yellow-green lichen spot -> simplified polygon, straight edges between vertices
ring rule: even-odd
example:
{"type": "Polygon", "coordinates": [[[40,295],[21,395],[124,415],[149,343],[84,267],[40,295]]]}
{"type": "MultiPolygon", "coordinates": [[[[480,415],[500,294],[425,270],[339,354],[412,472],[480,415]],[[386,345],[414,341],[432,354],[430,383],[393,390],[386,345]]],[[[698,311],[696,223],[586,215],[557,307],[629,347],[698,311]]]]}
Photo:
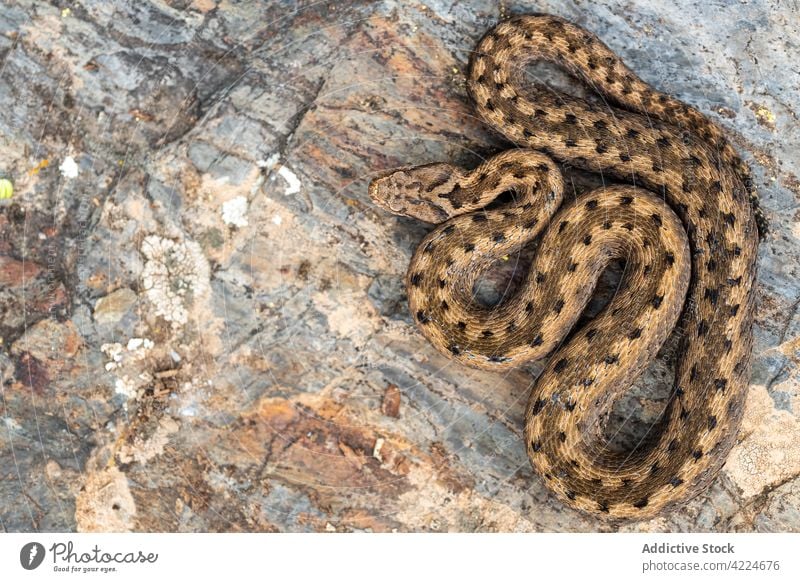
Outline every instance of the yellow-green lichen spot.
{"type": "Polygon", "coordinates": [[[5,178],[0,178],[0,200],[9,199],[13,196],[13,183],[9,180],[5,178]]]}

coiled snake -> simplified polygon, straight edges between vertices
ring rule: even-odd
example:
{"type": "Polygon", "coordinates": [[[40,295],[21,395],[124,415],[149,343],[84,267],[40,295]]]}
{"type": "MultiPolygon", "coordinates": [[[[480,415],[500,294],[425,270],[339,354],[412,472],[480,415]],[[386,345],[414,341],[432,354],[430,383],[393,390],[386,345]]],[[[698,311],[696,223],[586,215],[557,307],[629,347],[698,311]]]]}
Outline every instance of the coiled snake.
{"type": "Polygon", "coordinates": [[[439,224],[415,250],[406,279],[410,309],[421,331],[438,350],[466,365],[499,371],[553,354],[528,398],[524,433],[529,459],[548,485],[567,505],[605,517],[645,519],[669,509],[702,491],[719,471],[736,439],[749,380],[759,216],[747,168],[716,126],[696,110],[648,86],[590,32],[554,16],[518,16],[501,23],[483,37],[469,62],[468,89],[480,117],[519,147],[499,154],[469,172],[444,163],[401,169],[374,179],[369,188],[373,201],[392,212],[439,224]],[[646,442],[627,454],[610,450],[601,427],[612,406],[655,356],[679,319],[683,335],[673,391],[663,417],[646,442]],[[512,297],[489,309],[473,299],[473,285],[493,263],[541,234],[541,241],[526,280],[512,297]],[[603,106],[540,86],[522,90],[524,66],[535,59],[557,63],[595,89],[616,107],[603,106]],[[598,188],[562,206],[563,177],[550,157],[636,185],[598,188]],[[602,311],[581,329],[568,335],[590,298],[598,278],[612,260],[622,258],[626,265],[618,291],[602,311]],[[514,191],[514,203],[483,209],[501,193],[514,191]]]}

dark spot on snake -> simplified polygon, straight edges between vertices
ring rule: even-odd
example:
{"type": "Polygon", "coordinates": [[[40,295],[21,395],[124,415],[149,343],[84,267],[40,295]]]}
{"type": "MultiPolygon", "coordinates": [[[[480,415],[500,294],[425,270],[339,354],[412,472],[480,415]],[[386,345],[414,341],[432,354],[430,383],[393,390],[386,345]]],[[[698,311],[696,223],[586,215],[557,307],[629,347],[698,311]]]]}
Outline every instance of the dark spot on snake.
{"type": "Polygon", "coordinates": [[[424,324],[425,324],[431,321],[430,317],[423,311],[421,310],[417,312],[416,317],[419,323],[424,324]]]}
{"type": "Polygon", "coordinates": [[[633,231],[634,230],[634,226],[633,223],[629,222],[625,223],[622,227],[629,231],[633,231]]]}
{"type": "Polygon", "coordinates": [[[531,443],[531,447],[533,452],[538,452],[540,451],[542,446],[540,441],[536,441],[531,443]]]}
{"type": "Polygon", "coordinates": [[[677,445],[678,445],[677,439],[673,438],[670,442],[667,448],[668,452],[673,452],[677,449],[677,445]]]}
{"type": "Polygon", "coordinates": [[[706,321],[702,320],[698,323],[697,328],[697,335],[698,337],[702,337],[708,330],[708,325],[706,321]]]}
{"type": "Polygon", "coordinates": [[[730,339],[726,339],[723,344],[724,349],[725,347],[726,353],[729,353],[731,351],[732,347],[732,342],[730,339]]]}
{"type": "Polygon", "coordinates": [[[566,139],[565,140],[565,146],[568,147],[576,147],[577,145],[576,141],[574,139],[568,138],[566,139]]]}
{"type": "Polygon", "coordinates": [[[668,252],[666,253],[665,254],[664,259],[668,266],[672,266],[675,262],[675,258],[673,254],[669,252],[668,252]]]}
{"type": "Polygon", "coordinates": [[[735,215],[732,213],[727,213],[723,215],[724,222],[729,226],[734,226],[735,222],[735,215]]]}
{"type": "Polygon", "coordinates": [[[443,232],[443,235],[447,235],[452,234],[455,230],[455,225],[451,224],[444,228],[442,232],[443,232]]]}
{"type": "Polygon", "coordinates": [[[733,252],[734,256],[740,256],[742,251],[741,247],[739,247],[738,245],[734,247],[733,252]]]}
{"type": "Polygon", "coordinates": [[[664,296],[662,295],[657,295],[652,299],[651,304],[654,309],[658,309],[661,305],[663,301],[664,296]]]}
{"type": "Polygon", "coordinates": [[[502,233],[498,233],[493,236],[493,238],[494,242],[499,243],[503,242],[505,239],[505,235],[502,233]]]}
{"type": "Polygon", "coordinates": [[[444,300],[442,300],[440,305],[442,310],[446,312],[449,308],[449,304],[444,300]]]}
{"type": "Polygon", "coordinates": [[[484,107],[490,111],[494,111],[495,110],[495,106],[490,99],[487,99],[486,103],[485,103],[484,107]]]}
{"type": "Polygon", "coordinates": [[[575,272],[576,269],[578,265],[579,264],[575,262],[571,262],[569,266],[567,268],[568,272],[575,272]]]}
{"type": "Polygon", "coordinates": [[[574,492],[570,490],[566,492],[566,497],[571,500],[574,500],[576,496],[575,492],[574,492]]]}
{"type": "Polygon", "coordinates": [[[740,306],[741,305],[737,304],[730,307],[730,311],[729,312],[731,317],[736,316],[739,310],[740,306]]]}
{"type": "Polygon", "coordinates": [[[651,215],[651,216],[652,221],[657,225],[655,226],[661,227],[663,223],[661,215],[655,213],[651,215]]]}
{"type": "Polygon", "coordinates": [[[652,270],[652,265],[650,264],[646,265],[645,265],[643,269],[643,275],[646,277],[652,270]]]}
{"type": "Polygon", "coordinates": [[[649,500],[650,499],[646,496],[634,503],[633,506],[634,507],[638,509],[642,509],[647,506],[649,500]]]}
{"type": "Polygon", "coordinates": [[[679,416],[680,420],[685,421],[688,419],[689,415],[689,411],[685,409],[682,408],[680,413],[679,416]]]}
{"type": "Polygon", "coordinates": [[[708,418],[708,430],[710,431],[714,429],[717,425],[717,420],[716,416],[712,415],[711,414],[708,418]]]}
{"type": "Polygon", "coordinates": [[[529,313],[533,311],[533,303],[528,301],[525,307],[525,311],[529,313]]]}
{"type": "Polygon", "coordinates": [[[538,220],[537,218],[533,218],[524,224],[524,228],[527,229],[533,229],[538,224],[538,220]]]}
{"type": "Polygon", "coordinates": [[[585,378],[580,381],[580,385],[584,387],[588,387],[592,385],[594,381],[593,379],[589,378],[585,378]]]}
{"type": "Polygon", "coordinates": [[[439,279],[439,286],[440,288],[444,288],[446,285],[446,280],[444,279],[439,279]]]}
{"type": "Polygon", "coordinates": [[[740,285],[742,280],[742,276],[740,276],[736,278],[728,278],[726,283],[730,286],[738,286],[740,285]]]}
{"type": "Polygon", "coordinates": [[[642,333],[642,328],[638,328],[634,330],[628,335],[629,340],[634,340],[640,338],[642,333]]]}
{"type": "Polygon", "coordinates": [[[599,130],[603,130],[607,129],[607,123],[603,120],[598,120],[594,122],[594,128],[599,130]]]}
{"type": "Polygon", "coordinates": [[[600,512],[605,513],[609,513],[609,503],[606,501],[599,501],[598,504],[598,508],[600,512]]]}
{"type": "Polygon", "coordinates": [[[681,387],[677,387],[675,393],[678,398],[682,397],[685,393],[684,389],[681,387]]]}
{"type": "Polygon", "coordinates": [[[592,236],[590,235],[586,235],[583,240],[583,244],[588,246],[590,244],[592,240],[592,236]]]}
{"type": "Polygon", "coordinates": [[[692,455],[696,462],[698,460],[703,457],[703,453],[701,450],[697,449],[698,450],[693,451],[692,455]]]}
{"type": "Polygon", "coordinates": [[[654,162],[651,167],[652,171],[657,172],[655,173],[663,172],[663,166],[658,163],[659,162],[654,162]]]}
{"type": "Polygon", "coordinates": [[[677,477],[673,477],[669,482],[672,486],[676,488],[685,482],[681,479],[677,477]]]}
{"type": "Polygon", "coordinates": [[[559,439],[562,443],[566,441],[566,435],[563,431],[559,433],[559,439]]]}
{"type": "Polygon", "coordinates": [[[707,269],[709,272],[713,272],[716,270],[717,264],[715,260],[714,259],[710,259],[707,263],[707,269]]]}
{"type": "Polygon", "coordinates": [[[422,274],[420,273],[416,273],[411,276],[410,281],[412,285],[416,287],[419,286],[422,280],[422,274]]]}
{"type": "Polygon", "coordinates": [[[656,462],[652,464],[650,469],[650,473],[653,474],[657,472],[659,468],[659,466],[657,462],[656,462]]]}
{"type": "Polygon", "coordinates": [[[482,336],[486,338],[491,337],[495,334],[490,330],[485,330],[482,332],[482,336]]]}
{"type": "Polygon", "coordinates": [[[598,205],[598,201],[596,200],[588,200],[585,206],[588,210],[592,210],[596,209],[598,205]]]}
{"type": "Polygon", "coordinates": [[[627,162],[631,160],[631,156],[629,154],[620,152],[622,153],[619,154],[619,159],[623,162],[627,162]]]}
{"type": "Polygon", "coordinates": [[[626,134],[626,137],[631,139],[635,139],[639,137],[639,131],[635,129],[631,128],[630,130],[629,128],[626,134]]]}
{"type": "Polygon", "coordinates": [[[448,348],[451,353],[455,355],[460,355],[461,351],[460,347],[454,344],[449,344],[448,348]]]}
{"type": "Polygon", "coordinates": [[[428,254],[432,252],[434,247],[433,241],[429,241],[425,246],[423,249],[423,253],[424,253],[428,254]]]}
{"type": "Polygon", "coordinates": [[[610,229],[612,227],[612,223],[610,220],[606,220],[603,224],[603,228],[606,230],[610,229]]]}
{"type": "Polygon", "coordinates": [[[587,65],[590,70],[594,70],[597,69],[597,65],[595,61],[591,59],[588,59],[587,64],[587,65]]]}
{"type": "Polygon", "coordinates": [[[537,347],[543,344],[543,338],[541,334],[537,334],[531,342],[530,345],[533,347],[537,347]]]}
{"type": "Polygon", "coordinates": [[[538,415],[542,410],[546,404],[547,401],[544,399],[538,399],[531,408],[531,415],[534,416],[538,415]]]}
{"type": "Polygon", "coordinates": [[[625,205],[631,205],[633,202],[633,197],[631,196],[622,196],[620,199],[620,204],[624,206],[625,205]]]}
{"type": "Polygon", "coordinates": [[[727,379],[721,378],[717,378],[719,379],[715,379],[714,383],[716,391],[723,391],[723,393],[727,386],[727,379]]]}
{"type": "Polygon", "coordinates": [[[697,377],[698,373],[697,366],[693,365],[690,371],[690,381],[695,381],[697,377]]]}
{"type": "Polygon", "coordinates": [[[472,221],[476,223],[483,223],[488,221],[488,219],[485,214],[481,213],[477,213],[472,216],[472,221]]]}
{"type": "Polygon", "coordinates": [[[558,231],[559,233],[563,232],[563,231],[569,223],[567,220],[563,221],[559,224],[558,231]]]}
{"type": "Polygon", "coordinates": [[[603,360],[605,364],[610,365],[617,363],[619,361],[618,356],[614,355],[607,355],[603,360]]]}
{"type": "Polygon", "coordinates": [[[534,113],[536,117],[544,117],[547,115],[546,111],[545,111],[541,109],[536,109],[534,113]]]}
{"type": "Polygon", "coordinates": [[[668,98],[666,95],[662,94],[660,96],[659,94],[658,101],[663,104],[667,102],[668,98]]]}
{"type": "Polygon", "coordinates": [[[535,279],[537,283],[541,283],[545,281],[546,280],[546,276],[544,273],[537,271],[535,279]]]}
{"type": "Polygon", "coordinates": [[[714,288],[706,288],[704,294],[704,298],[708,300],[712,305],[716,305],[718,300],[718,290],[714,288]]]}
{"type": "Polygon", "coordinates": [[[472,243],[468,243],[464,246],[464,250],[469,253],[469,252],[473,252],[475,248],[475,245],[472,243]]]}
{"type": "Polygon", "coordinates": [[[553,308],[555,312],[560,314],[560,313],[563,308],[564,304],[564,300],[562,299],[558,299],[555,304],[553,308]]]}
{"type": "Polygon", "coordinates": [[[523,132],[523,137],[526,139],[530,139],[534,137],[534,133],[529,130],[526,128],[524,128],[522,134],[523,132]]]}
{"type": "Polygon", "coordinates": [[[492,355],[486,359],[488,359],[488,361],[498,363],[509,361],[512,358],[502,356],[500,355],[492,355]]]}
{"type": "Polygon", "coordinates": [[[537,169],[541,171],[546,173],[549,172],[550,168],[546,163],[541,163],[537,165],[537,169]]]}
{"type": "Polygon", "coordinates": [[[597,329],[591,329],[586,332],[586,337],[588,341],[590,341],[596,336],[598,332],[597,329]]]}
{"type": "Polygon", "coordinates": [[[457,324],[458,329],[462,331],[466,329],[467,326],[465,322],[461,321],[460,320],[457,324]]]}
{"type": "Polygon", "coordinates": [[[554,368],[554,372],[559,373],[561,372],[567,367],[568,363],[568,359],[564,358],[562,358],[555,364],[554,368]]]}
{"type": "Polygon", "coordinates": [[[572,125],[576,124],[577,120],[576,116],[575,115],[571,113],[566,113],[568,114],[565,114],[564,122],[568,124],[572,124],[572,125]]]}
{"type": "Polygon", "coordinates": [[[607,152],[608,148],[605,144],[601,143],[598,139],[595,149],[598,154],[602,154],[607,152]]]}
{"type": "Polygon", "coordinates": [[[717,194],[721,193],[722,189],[722,185],[721,185],[720,181],[714,181],[709,188],[710,192],[716,194],[717,194]]]}

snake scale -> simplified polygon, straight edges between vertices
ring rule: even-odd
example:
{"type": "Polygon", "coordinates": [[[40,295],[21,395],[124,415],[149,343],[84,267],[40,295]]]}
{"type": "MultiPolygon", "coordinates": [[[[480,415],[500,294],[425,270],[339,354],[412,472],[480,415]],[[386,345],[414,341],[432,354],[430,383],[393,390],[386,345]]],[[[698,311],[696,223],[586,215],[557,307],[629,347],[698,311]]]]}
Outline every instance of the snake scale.
{"type": "Polygon", "coordinates": [[[551,490],[569,506],[609,519],[645,519],[666,512],[703,491],[720,469],[737,437],[749,378],[759,213],[747,167],[718,128],[698,111],[642,82],[596,35],[553,15],[526,15],[503,21],[481,38],[469,64],[468,91],[482,120],[519,147],[495,155],[470,172],[444,163],[397,169],[371,181],[371,199],[389,211],[437,224],[415,250],[406,278],[410,311],[423,335],[441,352],[467,366],[500,371],[552,354],[531,392],[526,408],[524,433],[529,460],[551,490]],[[625,453],[610,449],[602,429],[612,407],[654,357],[677,324],[682,334],[673,389],[662,418],[640,445],[625,453]],[[475,282],[499,259],[538,237],[537,252],[526,278],[514,295],[491,307],[479,304],[472,295],[475,282]],[[536,84],[522,88],[526,64],[543,60],[559,65],[597,91],[607,102],[598,104],[536,84]],[[617,258],[626,262],[619,288],[608,304],[582,328],[573,330],[604,269],[617,258]],[[564,180],[553,159],[629,183],[599,188],[563,203],[564,180]],[[514,193],[513,202],[485,207],[507,190],[514,193]]]}

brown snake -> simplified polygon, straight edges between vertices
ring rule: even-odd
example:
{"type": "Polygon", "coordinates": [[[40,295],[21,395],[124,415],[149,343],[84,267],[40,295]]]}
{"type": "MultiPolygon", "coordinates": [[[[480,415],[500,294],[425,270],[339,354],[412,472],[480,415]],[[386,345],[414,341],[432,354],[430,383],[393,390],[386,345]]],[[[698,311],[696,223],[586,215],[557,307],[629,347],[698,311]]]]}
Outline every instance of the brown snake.
{"type": "Polygon", "coordinates": [[[500,371],[553,354],[529,396],[525,417],[525,438],[529,459],[548,485],[567,505],[608,518],[650,518],[700,493],[717,474],[736,439],[749,380],[758,232],[748,169],[715,125],[693,108],[654,90],[634,75],[610,49],[586,30],[553,16],[519,16],[501,23],[482,38],[469,64],[468,89],[482,119],[521,148],[500,153],[469,172],[444,163],[397,170],[374,180],[369,187],[372,200],[390,211],[439,224],[415,250],[406,279],[410,309],[421,331],[439,351],[469,366],[500,371]],[[683,335],[673,391],[661,421],[643,444],[626,453],[611,451],[601,429],[613,405],[653,359],[680,317],[683,335]],[[541,234],[541,240],[526,280],[513,296],[490,308],[475,302],[472,287],[493,263],[541,234]],[[522,90],[523,67],[534,59],[562,65],[616,106],[602,106],[540,86],[522,90]],[[562,206],[562,175],[548,156],[638,185],[601,187],[562,206]],[[600,313],[579,330],[568,336],[591,296],[601,272],[615,259],[626,260],[620,288],[600,313]],[[483,208],[504,191],[514,191],[515,202],[489,210],[483,208]]]}

